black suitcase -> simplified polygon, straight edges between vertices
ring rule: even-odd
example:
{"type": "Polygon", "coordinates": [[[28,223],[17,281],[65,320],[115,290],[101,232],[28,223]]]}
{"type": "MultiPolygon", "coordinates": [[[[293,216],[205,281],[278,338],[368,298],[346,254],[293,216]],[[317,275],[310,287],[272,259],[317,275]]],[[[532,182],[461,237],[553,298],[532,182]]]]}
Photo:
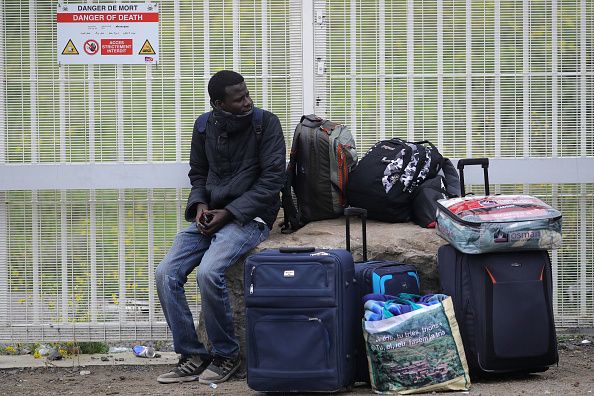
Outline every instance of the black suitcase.
{"type": "Polygon", "coordinates": [[[357,295],[358,313],[356,320],[356,351],[355,378],[356,382],[369,382],[369,371],[362,325],[364,310],[362,299],[366,294],[373,293],[395,295],[402,292],[420,294],[420,284],[418,272],[414,265],[391,261],[374,260],[367,261],[366,209],[351,207],[347,207],[344,212],[346,219],[346,247],[350,252],[350,218],[355,216],[360,218],[362,227],[363,261],[355,264],[355,275],[357,295]]]}
{"type": "MultiPolygon", "coordinates": [[[[456,316],[459,326],[471,375],[511,372],[539,372],[547,370],[549,366],[558,362],[558,353],[552,302],[552,279],[550,259],[547,250],[534,250],[473,254],[462,253],[449,244],[440,247],[438,251],[438,269],[442,291],[452,297],[456,316]]],[[[489,195],[488,168],[488,158],[459,160],[458,167],[460,173],[462,193],[464,197],[464,165],[481,165],[484,173],[485,195],[489,195]]]]}
{"type": "Polygon", "coordinates": [[[265,251],[249,256],[246,261],[244,274],[245,288],[247,356],[247,384],[254,390],[264,392],[332,392],[351,387],[354,382],[354,330],[355,316],[358,312],[356,305],[356,291],[354,285],[354,270],[352,254],[343,249],[319,250],[312,248],[282,248],[265,251]]]}
{"type": "Polygon", "coordinates": [[[444,245],[438,249],[438,269],[443,293],[452,296],[456,316],[459,326],[471,375],[520,371],[525,372],[539,372],[558,362],[557,344],[552,303],[552,280],[550,259],[547,251],[543,250],[473,254],[461,253],[450,245],[444,245]]]}

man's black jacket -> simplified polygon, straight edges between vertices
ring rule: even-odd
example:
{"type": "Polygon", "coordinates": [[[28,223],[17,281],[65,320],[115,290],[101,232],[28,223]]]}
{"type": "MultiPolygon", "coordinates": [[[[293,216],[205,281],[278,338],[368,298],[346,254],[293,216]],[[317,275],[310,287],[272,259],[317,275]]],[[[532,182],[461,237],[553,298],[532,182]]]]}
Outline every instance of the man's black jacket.
{"type": "Polygon", "coordinates": [[[245,224],[259,216],[271,228],[276,218],[280,205],[279,192],[284,184],[286,160],[284,135],[278,117],[272,113],[264,110],[261,137],[257,136],[250,116],[239,118],[215,110],[211,113],[204,132],[199,132],[197,119],[194,125],[191,147],[189,176],[192,187],[188,200],[185,213],[186,221],[194,221],[198,203],[206,203],[210,209],[219,209],[226,208],[240,224],[245,224]]]}

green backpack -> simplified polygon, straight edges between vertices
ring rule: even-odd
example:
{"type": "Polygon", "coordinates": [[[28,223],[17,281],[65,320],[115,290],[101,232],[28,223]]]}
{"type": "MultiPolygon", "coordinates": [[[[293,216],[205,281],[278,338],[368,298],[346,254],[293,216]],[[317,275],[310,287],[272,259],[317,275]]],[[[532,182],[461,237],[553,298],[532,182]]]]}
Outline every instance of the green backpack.
{"type": "Polygon", "coordinates": [[[291,147],[290,158],[287,168],[287,179],[282,192],[282,203],[284,214],[283,233],[290,233],[300,228],[308,222],[339,217],[343,212],[346,202],[346,189],[349,173],[357,163],[357,154],[354,139],[348,126],[335,123],[312,114],[302,116],[300,123],[296,126],[291,147]]]}

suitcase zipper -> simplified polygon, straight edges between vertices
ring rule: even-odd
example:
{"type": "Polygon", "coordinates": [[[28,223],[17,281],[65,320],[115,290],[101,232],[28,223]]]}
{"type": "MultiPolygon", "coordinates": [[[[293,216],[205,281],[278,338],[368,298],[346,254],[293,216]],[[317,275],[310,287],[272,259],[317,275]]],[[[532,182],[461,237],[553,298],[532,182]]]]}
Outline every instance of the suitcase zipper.
{"type": "Polygon", "coordinates": [[[481,227],[482,222],[477,223],[475,222],[471,222],[460,218],[454,214],[447,208],[438,202],[436,202],[438,209],[441,209],[441,212],[445,214],[448,217],[457,222],[470,227],[479,228],[481,227]]]}
{"type": "MultiPolygon", "coordinates": [[[[502,224],[509,223],[509,220],[505,221],[489,221],[473,222],[462,219],[455,214],[451,212],[448,208],[438,202],[436,202],[438,209],[448,217],[457,222],[470,227],[480,228],[484,223],[493,224],[502,224]]],[[[557,217],[550,218],[532,219],[528,219],[518,220],[519,222],[523,221],[542,220],[548,220],[549,223],[554,222],[560,220],[563,216],[555,216],[557,217]]]]}
{"type": "Polygon", "coordinates": [[[257,266],[253,265],[250,274],[250,285],[249,294],[253,294],[254,292],[254,277],[253,277],[256,267],[257,266]]]}

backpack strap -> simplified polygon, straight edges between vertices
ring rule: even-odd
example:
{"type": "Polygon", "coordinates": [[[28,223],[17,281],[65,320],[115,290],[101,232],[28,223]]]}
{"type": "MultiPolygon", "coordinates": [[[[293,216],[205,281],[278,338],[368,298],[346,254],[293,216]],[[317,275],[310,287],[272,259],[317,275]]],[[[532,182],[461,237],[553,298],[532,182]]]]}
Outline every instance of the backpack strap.
{"type": "Polygon", "coordinates": [[[419,152],[419,162],[413,178],[412,187],[415,188],[429,178],[435,177],[436,174],[443,168],[444,158],[436,147],[428,140],[423,140],[421,141],[410,142],[416,146],[419,152]],[[428,160],[430,163],[427,170],[427,173],[423,179],[419,180],[421,172],[427,165],[428,160]]]}
{"type": "Polygon", "coordinates": [[[281,203],[284,214],[284,218],[281,227],[281,233],[286,234],[294,232],[303,226],[301,222],[300,214],[293,200],[293,187],[295,178],[298,152],[299,130],[297,130],[294,134],[290,153],[289,162],[287,166],[285,183],[281,191],[281,203]]]}
{"type": "MultiPolygon", "coordinates": [[[[414,145],[418,154],[418,161],[409,189],[410,191],[423,181],[418,179],[422,171],[425,167],[427,162],[427,155],[430,155],[429,149],[424,146],[422,142],[413,142],[414,145]]],[[[413,148],[413,156],[415,150],[413,148]]]]}
{"type": "Polygon", "coordinates": [[[212,112],[213,111],[209,111],[200,115],[197,120],[197,129],[199,133],[204,133],[206,130],[207,123],[209,119],[212,112]]]}

